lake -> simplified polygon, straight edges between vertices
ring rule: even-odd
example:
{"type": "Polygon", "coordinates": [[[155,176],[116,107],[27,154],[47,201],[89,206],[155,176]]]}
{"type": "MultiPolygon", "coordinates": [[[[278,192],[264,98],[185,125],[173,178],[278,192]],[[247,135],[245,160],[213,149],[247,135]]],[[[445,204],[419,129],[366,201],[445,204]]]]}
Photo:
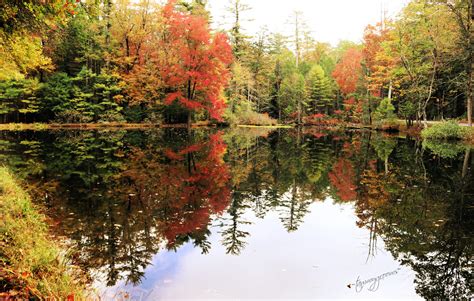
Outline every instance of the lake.
{"type": "Polygon", "coordinates": [[[75,260],[86,270],[97,295],[104,300],[235,299],[316,299],[333,298],[356,299],[469,299],[473,293],[473,270],[474,190],[473,151],[461,145],[424,143],[415,139],[368,131],[334,132],[309,129],[200,129],[188,133],[186,129],[83,131],[76,130],[0,132],[0,160],[24,180],[36,202],[43,206],[56,235],[64,238],[76,248],[75,260]]]}

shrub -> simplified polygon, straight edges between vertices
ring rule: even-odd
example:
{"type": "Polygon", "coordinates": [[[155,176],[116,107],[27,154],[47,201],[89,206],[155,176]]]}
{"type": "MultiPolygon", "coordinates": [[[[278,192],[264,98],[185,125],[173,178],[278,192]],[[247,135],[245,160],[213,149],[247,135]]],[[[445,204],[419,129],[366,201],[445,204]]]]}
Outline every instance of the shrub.
{"type": "Polygon", "coordinates": [[[65,111],[58,112],[56,115],[55,121],[59,122],[60,123],[87,123],[92,122],[93,118],[91,115],[77,110],[63,110],[65,111]]]}
{"type": "Polygon", "coordinates": [[[421,134],[423,139],[442,140],[461,140],[466,138],[469,133],[469,129],[465,127],[460,126],[457,122],[453,121],[449,121],[443,123],[437,124],[433,126],[423,130],[421,134]]]}
{"type": "Polygon", "coordinates": [[[309,125],[321,125],[331,126],[336,125],[340,123],[339,116],[336,117],[338,118],[332,118],[324,114],[318,113],[319,114],[314,114],[309,116],[303,117],[303,120],[304,124],[309,125]]]}
{"type": "Polygon", "coordinates": [[[319,125],[323,124],[323,121],[326,117],[326,115],[319,113],[311,115],[304,117],[303,118],[303,123],[307,125],[319,125]]]}
{"type": "Polygon", "coordinates": [[[239,124],[252,125],[265,125],[269,126],[278,124],[276,120],[271,118],[268,114],[262,114],[252,111],[249,111],[245,112],[241,112],[239,116],[237,116],[238,120],[239,120],[239,124]]]}
{"type": "Polygon", "coordinates": [[[123,115],[120,113],[116,111],[106,111],[106,112],[100,115],[100,117],[99,122],[103,123],[110,122],[122,122],[120,123],[126,122],[126,121],[123,115]]]}
{"type": "Polygon", "coordinates": [[[224,114],[224,118],[225,122],[229,124],[230,125],[238,125],[239,123],[238,116],[237,118],[236,114],[231,112],[231,110],[227,109],[224,114]]]}
{"type": "Polygon", "coordinates": [[[234,125],[251,125],[268,126],[272,126],[277,125],[277,120],[273,119],[267,113],[261,114],[251,110],[243,110],[237,112],[233,114],[228,111],[225,115],[225,119],[229,124],[234,125]]]}

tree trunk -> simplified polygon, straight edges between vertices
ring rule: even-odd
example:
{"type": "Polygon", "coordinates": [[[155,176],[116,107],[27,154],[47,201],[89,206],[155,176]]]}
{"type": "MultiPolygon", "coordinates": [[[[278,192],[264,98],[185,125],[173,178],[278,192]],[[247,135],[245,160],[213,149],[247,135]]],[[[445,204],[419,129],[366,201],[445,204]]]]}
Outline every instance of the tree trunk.
{"type": "Polygon", "coordinates": [[[298,125],[301,125],[302,124],[301,115],[301,99],[299,99],[298,102],[298,125]]]}
{"type": "Polygon", "coordinates": [[[393,90],[392,81],[390,80],[389,90],[388,95],[389,100],[391,101],[392,99],[392,94],[393,90]]]}
{"type": "Polygon", "coordinates": [[[298,127],[297,130],[297,146],[299,147],[301,144],[301,127],[298,127]]]}
{"type": "Polygon", "coordinates": [[[191,110],[188,110],[187,117],[187,126],[188,130],[190,130],[192,126],[192,114],[191,110]]]}
{"type": "Polygon", "coordinates": [[[296,12],[295,10],[295,39],[296,57],[296,65],[297,69],[299,67],[300,59],[300,46],[299,33],[300,35],[299,28],[299,20],[300,12],[296,12]]]}
{"type": "Polygon", "coordinates": [[[462,178],[465,178],[468,172],[469,163],[470,155],[470,148],[467,148],[464,159],[463,167],[462,172],[462,178]]]}
{"type": "Polygon", "coordinates": [[[470,55],[470,65],[468,72],[467,92],[467,112],[468,124],[471,128],[472,126],[472,112],[473,108],[472,99],[473,95],[472,90],[472,83],[473,79],[472,72],[474,62],[472,52],[470,55]]]}
{"type": "Polygon", "coordinates": [[[111,50],[110,46],[111,38],[111,33],[110,33],[112,25],[111,22],[112,2],[112,0],[108,0],[105,4],[105,16],[106,20],[105,33],[105,42],[107,54],[106,55],[106,68],[108,69],[110,66],[110,54],[111,50]]]}
{"type": "Polygon", "coordinates": [[[423,111],[422,110],[423,118],[423,124],[425,129],[428,128],[427,114],[426,109],[428,104],[431,99],[433,93],[433,89],[437,71],[437,58],[435,52],[433,53],[434,59],[434,63],[432,76],[430,84],[429,91],[428,95],[422,107],[423,111]]]}
{"type": "Polygon", "coordinates": [[[427,117],[426,106],[423,106],[422,117],[423,115],[423,126],[425,129],[428,128],[428,122],[427,117]]]}
{"type": "MultiPolygon", "coordinates": [[[[368,89],[367,88],[366,93],[368,107],[369,121],[369,125],[372,125],[372,113],[371,108],[370,93],[368,89]]],[[[360,121],[364,122],[363,118],[361,118],[362,120],[360,121]]]]}
{"type": "Polygon", "coordinates": [[[467,45],[468,51],[467,74],[468,78],[467,87],[467,107],[468,125],[472,128],[472,109],[473,111],[472,96],[473,98],[472,85],[473,77],[472,72],[474,68],[474,62],[472,50],[472,42],[473,44],[472,38],[474,34],[474,29],[472,25],[472,20],[474,20],[474,11],[472,5],[474,4],[470,1],[468,1],[468,13],[469,17],[466,23],[467,27],[468,44],[467,45]]]}

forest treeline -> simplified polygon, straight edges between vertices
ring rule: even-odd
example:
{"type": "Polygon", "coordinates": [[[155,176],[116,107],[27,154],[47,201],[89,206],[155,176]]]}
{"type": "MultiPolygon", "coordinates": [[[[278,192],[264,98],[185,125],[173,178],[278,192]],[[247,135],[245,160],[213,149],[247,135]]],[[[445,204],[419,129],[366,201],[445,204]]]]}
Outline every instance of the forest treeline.
{"type": "Polygon", "coordinates": [[[247,12],[252,8],[241,0],[229,0],[227,16],[231,22],[229,30],[215,27],[205,0],[171,1],[164,3],[148,0],[81,0],[19,1],[8,0],[0,3],[0,113],[2,122],[48,122],[71,123],[116,122],[190,123],[194,121],[223,121],[233,124],[272,124],[276,123],[331,124],[346,121],[366,123],[390,123],[397,118],[406,119],[409,125],[415,121],[456,118],[472,121],[472,4],[470,0],[412,0],[393,20],[382,17],[379,23],[366,26],[362,42],[341,41],[336,47],[317,41],[308,29],[303,13],[295,12],[289,16],[293,36],[270,32],[264,28],[254,36],[250,36],[245,28],[247,12]]]}

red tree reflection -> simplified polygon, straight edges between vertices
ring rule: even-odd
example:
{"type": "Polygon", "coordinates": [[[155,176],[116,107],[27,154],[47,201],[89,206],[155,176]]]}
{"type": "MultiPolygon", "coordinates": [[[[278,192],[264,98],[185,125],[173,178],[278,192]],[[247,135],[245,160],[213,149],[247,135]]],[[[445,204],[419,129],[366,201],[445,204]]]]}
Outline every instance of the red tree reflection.
{"type": "Polygon", "coordinates": [[[180,151],[166,150],[165,155],[170,161],[162,175],[161,182],[167,192],[167,198],[172,202],[167,202],[168,208],[168,217],[162,224],[163,234],[167,239],[169,248],[173,246],[177,237],[201,230],[207,229],[212,214],[221,214],[230,203],[230,188],[228,184],[230,179],[229,170],[223,159],[226,150],[226,146],[222,139],[222,133],[210,136],[209,141],[191,145],[180,151]]]}
{"type": "Polygon", "coordinates": [[[329,178],[332,185],[336,190],[336,194],[341,200],[346,202],[356,200],[357,195],[356,190],[356,186],[353,181],[355,180],[355,174],[354,169],[351,163],[348,159],[340,158],[334,165],[332,170],[329,174],[329,178]]]}
{"type": "Polygon", "coordinates": [[[146,201],[149,209],[155,212],[157,230],[162,237],[166,239],[168,248],[176,247],[176,243],[185,237],[193,237],[207,232],[212,214],[221,214],[230,203],[230,189],[229,185],[230,177],[229,170],[223,159],[226,150],[226,146],[222,138],[222,134],[218,133],[209,137],[207,141],[196,143],[179,150],[165,149],[162,156],[158,157],[138,152],[137,162],[144,162],[144,157],[149,158],[148,163],[140,165],[126,171],[127,177],[134,183],[130,186],[138,189],[136,196],[140,202],[146,201]]]}

